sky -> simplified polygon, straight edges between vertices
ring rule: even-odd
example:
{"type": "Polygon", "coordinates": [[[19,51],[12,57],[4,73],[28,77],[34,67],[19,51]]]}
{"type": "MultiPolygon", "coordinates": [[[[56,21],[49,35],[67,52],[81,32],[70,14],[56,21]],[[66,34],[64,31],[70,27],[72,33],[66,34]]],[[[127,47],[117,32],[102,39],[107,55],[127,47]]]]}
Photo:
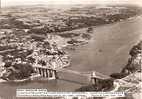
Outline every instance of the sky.
{"type": "Polygon", "coordinates": [[[94,4],[92,3],[97,4],[99,3],[100,4],[110,4],[111,3],[116,4],[120,3],[118,4],[123,3],[127,4],[125,3],[132,4],[142,5],[142,0],[1,0],[3,8],[4,6],[8,6],[23,5],[28,5],[32,4],[30,5],[39,4],[94,4]]]}

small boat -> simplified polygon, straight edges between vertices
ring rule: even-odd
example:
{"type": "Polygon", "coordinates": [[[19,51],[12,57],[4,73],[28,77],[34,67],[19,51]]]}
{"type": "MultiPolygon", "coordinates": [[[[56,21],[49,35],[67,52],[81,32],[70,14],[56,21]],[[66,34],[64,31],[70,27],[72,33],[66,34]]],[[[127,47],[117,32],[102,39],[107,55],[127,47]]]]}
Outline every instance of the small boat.
{"type": "Polygon", "coordinates": [[[88,43],[87,41],[83,40],[77,40],[71,39],[73,40],[67,41],[68,44],[66,45],[71,45],[75,46],[84,45],[88,43]]]}

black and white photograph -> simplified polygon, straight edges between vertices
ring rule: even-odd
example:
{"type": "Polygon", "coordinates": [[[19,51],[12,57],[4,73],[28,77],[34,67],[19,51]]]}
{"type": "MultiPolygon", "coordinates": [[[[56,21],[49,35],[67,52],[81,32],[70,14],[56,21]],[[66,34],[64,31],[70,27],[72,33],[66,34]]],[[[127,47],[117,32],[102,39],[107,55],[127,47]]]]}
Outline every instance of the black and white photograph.
{"type": "Polygon", "coordinates": [[[142,89],[142,74],[141,70],[142,66],[142,0],[0,0],[0,99],[141,99],[142,89]]]}

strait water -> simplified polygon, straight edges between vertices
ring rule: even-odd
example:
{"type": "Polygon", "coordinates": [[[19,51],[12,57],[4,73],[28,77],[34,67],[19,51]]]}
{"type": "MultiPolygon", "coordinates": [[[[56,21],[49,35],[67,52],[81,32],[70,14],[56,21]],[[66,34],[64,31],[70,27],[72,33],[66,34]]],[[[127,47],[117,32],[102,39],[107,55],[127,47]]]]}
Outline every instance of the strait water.
{"type": "MultiPolygon", "coordinates": [[[[92,40],[86,45],[81,46],[77,47],[75,51],[68,51],[71,56],[71,66],[66,69],[68,69],[77,71],[86,72],[94,70],[102,73],[108,75],[115,72],[120,72],[127,62],[128,57],[129,57],[128,53],[132,46],[137,43],[141,38],[142,40],[142,27],[141,29],[142,23],[142,16],[141,16],[130,19],[123,21],[111,24],[95,27],[94,26],[93,36],[92,40]]],[[[79,88],[82,84],[86,82],[88,78],[83,77],[73,74],[60,72],[59,74],[58,74],[60,78],[59,80],[47,81],[29,81],[22,83],[1,83],[0,86],[0,99],[15,99],[16,89],[19,88],[45,88],[50,91],[73,91],[77,88],[79,88]]],[[[79,29],[81,30],[77,30],[82,32],[86,31],[83,29],[79,29]]]]}

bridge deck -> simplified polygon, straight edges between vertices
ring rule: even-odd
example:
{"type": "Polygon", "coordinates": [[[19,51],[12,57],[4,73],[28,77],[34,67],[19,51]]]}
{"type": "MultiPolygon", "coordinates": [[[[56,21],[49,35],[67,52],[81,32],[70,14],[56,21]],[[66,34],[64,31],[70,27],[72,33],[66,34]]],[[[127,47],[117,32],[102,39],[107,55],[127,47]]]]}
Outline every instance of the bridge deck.
{"type": "Polygon", "coordinates": [[[52,70],[50,69],[55,70],[58,72],[65,72],[75,74],[81,76],[87,77],[91,77],[103,79],[107,79],[110,78],[110,77],[101,73],[96,71],[82,72],[71,70],[64,68],[54,68],[56,69],[46,67],[44,66],[36,66],[33,68],[39,68],[52,70]],[[92,75],[93,72],[95,72],[95,75],[92,75]]]}

